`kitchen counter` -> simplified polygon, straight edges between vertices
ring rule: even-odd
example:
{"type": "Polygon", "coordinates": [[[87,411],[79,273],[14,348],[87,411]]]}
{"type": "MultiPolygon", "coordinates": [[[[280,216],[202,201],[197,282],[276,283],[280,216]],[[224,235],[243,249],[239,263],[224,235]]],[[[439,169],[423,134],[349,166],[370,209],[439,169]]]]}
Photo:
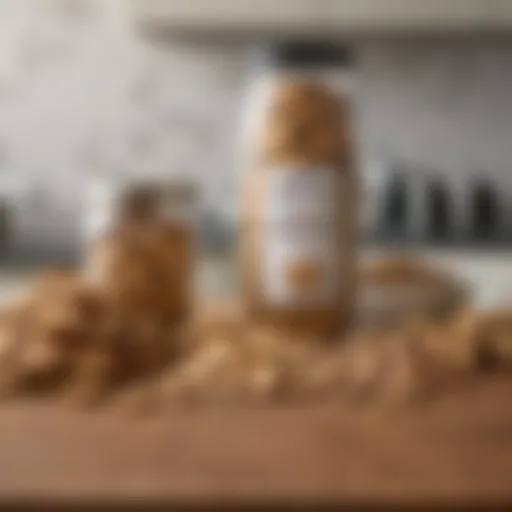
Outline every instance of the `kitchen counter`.
{"type": "MultiPolygon", "coordinates": [[[[291,501],[351,503],[355,501],[423,504],[427,501],[450,500],[489,503],[502,500],[512,501],[512,377],[482,376],[473,382],[448,392],[437,401],[404,410],[356,408],[334,402],[292,407],[280,406],[236,409],[223,407],[180,408],[140,418],[117,410],[82,412],[42,403],[8,403],[0,405],[0,503],[43,503],[70,502],[83,504],[101,501],[118,504],[243,502],[287,500],[291,501]]],[[[512,257],[505,253],[488,254],[431,252],[427,256],[468,279],[475,288],[477,303],[483,306],[506,302],[512,291],[512,257]]],[[[214,295],[230,291],[236,284],[232,266],[223,259],[202,265],[199,278],[204,291],[214,295]]],[[[3,298],[30,288],[35,273],[4,271],[1,275],[3,298]]],[[[368,251],[365,258],[379,257],[382,251],[368,251]]]]}
{"type": "MultiPolygon", "coordinates": [[[[456,249],[446,249],[426,247],[409,248],[407,253],[440,266],[461,279],[468,284],[473,295],[475,306],[484,309],[503,306],[512,306],[512,251],[508,250],[456,249]]],[[[201,266],[200,281],[202,292],[209,295],[228,294],[232,293],[237,284],[233,261],[226,257],[211,258],[201,266]]],[[[381,249],[373,249],[367,248],[362,251],[362,260],[374,260],[389,254],[397,254],[397,248],[381,249]]]]}
{"type": "Polygon", "coordinates": [[[176,409],[144,417],[134,417],[119,411],[78,412],[43,404],[11,404],[0,407],[0,503],[55,503],[172,504],[252,503],[260,501],[290,501],[305,502],[422,504],[447,500],[466,500],[473,503],[512,502],[512,407],[512,379],[503,377],[484,377],[449,393],[437,401],[408,409],[372,409],[329,403],[290,408],[283,406],[251,408],[204,407],[176,409]]]}
{"type": "MultiPolygon", "coordinates": [[[[407,252],[433,262],[452,272],[467,282],[474,293],[475,303],[478,307],[486,308],[501,305],[512,305],[512,251],[501,250],[415,248],[407,252]]],[[[205,296],[231,295],[237,286],[236,266],[232,255],[227,254],[203,259],[198,270],[198,287],[205,296]]],[[[5,300],[29,290],[39,273],[39,269],[31,269],[0,267],[0,301],[5,300]]],[[[378,258],[390,253],[396,253],[398,249],[363,249],[362,254],[363,260],[370,260],[378,258]]]]}

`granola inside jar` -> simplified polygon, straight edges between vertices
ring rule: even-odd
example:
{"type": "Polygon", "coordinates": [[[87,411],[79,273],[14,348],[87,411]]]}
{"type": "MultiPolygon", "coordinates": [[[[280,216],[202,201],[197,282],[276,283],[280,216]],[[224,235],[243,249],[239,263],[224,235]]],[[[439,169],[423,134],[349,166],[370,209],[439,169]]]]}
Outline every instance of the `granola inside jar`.
{"type": "Polygon", "coordinates": [[[89,190],[86,224],[86,251],[83,269],[88,280],[97,285],[116,302],[126,315],[134,312],[151,311],[152,316],[160,316],[163,320],[174,321],[184,320],[189,313],[194,289],[193,276],[195,260],[195,189],[192,183],[163,180],[124,179],[115,181],[99,180],[89,190]]]}
{"type": "Polygon", "coordinates": [[[358,223],[358,187],[351,133],[351,72],[348,50],[333,45],[309,42],[280,44],[271,53],[271,58],[255,88],[249,104],[244,161],[244,175],[240,245],[245,304],[250,318],[257,322],[329,336],[342,332],[350,323],[355,301],[357,233],[358,223]]]}

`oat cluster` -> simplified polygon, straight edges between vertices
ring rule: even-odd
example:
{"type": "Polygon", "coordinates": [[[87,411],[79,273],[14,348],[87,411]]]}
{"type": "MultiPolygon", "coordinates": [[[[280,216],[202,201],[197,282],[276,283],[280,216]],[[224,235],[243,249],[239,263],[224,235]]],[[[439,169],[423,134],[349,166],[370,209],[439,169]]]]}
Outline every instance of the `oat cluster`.
{"type": "MultiPolygon", "coordinates": [[[[135,273],[119,271],[111,254],[111,265],[98,282],[73,271],[57,270],[45,273],[27,297],[3,308],[0,325],[0,390],[4,398],[42,393],[75,405],[90,406],[102,403],[127,403],[139,406],[218,401],[244,403],[257,401],[310,400],[327,396],[356,403],[383,403],[406,404],[429,398],[483,369],[512,367],[512,311],[477,312],[467,308],[452,311],[439,320],[427,314],[403,318],[394,325],[355,327],[340,339],[322,340],[252,322],[236,300],[221,303],[197,304],[187,318],[179,308],[174,311],[170,305],[180,303],[172,293],[163,301],[156,290],[168,290],[157,278],[153,290],[148,285],[148,275],[135,287],[135,273]]],[[[396,273],[396,260],[376,263],[373,272],[392,267],[396,273]]],[[[117,242],[110,238],[118,258],[124,259],[120,234],[117,242]]],[[[133,257],[137,238],[130,232],[128,253],[133,257]]],[[[141,260],[144,247],[154,247],[146,239],[138,241],[141,260]]]]}

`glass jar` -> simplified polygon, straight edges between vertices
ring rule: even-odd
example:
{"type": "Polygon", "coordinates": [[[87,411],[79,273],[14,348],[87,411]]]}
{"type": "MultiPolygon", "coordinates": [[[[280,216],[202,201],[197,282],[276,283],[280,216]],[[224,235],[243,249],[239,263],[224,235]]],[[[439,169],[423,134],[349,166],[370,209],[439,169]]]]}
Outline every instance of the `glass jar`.
{"type": "Polygon", "coordinates": [[[154,316],[160,316],[162,320],[176,321],[185,319],[190,310],[193,290],[193,272],[195,262],[197,195],[194,183],[164,179],[149,179],[131,178],[118,180],[98,179],[89,189],[85,222],[85,261],[83,267],[87,279],[102,289],[127,314],[148,311],[154,316]]]}
{"type": "Polygon", "coordinates": [[[340,333],[351,321],[355,296],[358,217],[358,182],[351,135],[351,108],[352,74],[347,50],[328,44],[307,41],[281,44],[274,48],[249,97],[243,145],[243,168],[242,230],[240,240],[244,301],[250,318],[256,322],[328,336],[340,333]]]}

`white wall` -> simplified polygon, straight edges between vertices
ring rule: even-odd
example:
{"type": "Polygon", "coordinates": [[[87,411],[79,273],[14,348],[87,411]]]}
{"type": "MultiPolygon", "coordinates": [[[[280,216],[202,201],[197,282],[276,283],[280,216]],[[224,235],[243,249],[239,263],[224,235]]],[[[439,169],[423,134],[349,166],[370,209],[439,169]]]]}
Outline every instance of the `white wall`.
{"type": "Polygon", "coordinates": [[[455,214],[454,222],[463,229],[469,217],[469,184],[479,176],[498,182],[504,210],[502,230],[512,233],[512,63],[512,41],[502,40],[466,39],[377,41],[359,45],[360,69],[360,108],[362,159],[365,169],[370,169],[380,162],[384,165],[398,165],[409,170],[421,190],[425,179],[441,174],[452,192],[455,214]]]}
{"type": "Polygon", "coordinates": [[[502,176],[508,172],[512,158],[512,91],[512,42],[457,40],[431,41],[418,41],[368,43],[360,47],[361,69],[361,108],[364,125],[362,142],[367,155],[383,154],[409,163],[414,166],[421,166],[453,174],[454,178],[460,173],[483,171],[502,176]]]}
{"type": "MultiPolygon", "coordinates": [[[[0,171],[24,183],[23,190],[35,183],[48,196],[53,215],[30,213],[28,194],[18,196],[18,245],[34,240],[54,244],[65,244],[77,234],[80,199],[87,176],[93,172],[196,173],[207,189],[206,195],[217,205],[231,205],[234,196],[232,152],[240,97],[247,80],[247,48],[243,45],[172,44],[155,47],[143,41],[131,23],[127,0],[2,0],[0,7],[0,171]],[[74,18],[73,6],[83,10],[81,18],[74,18]]],[[[445,174],[455,188],[478,170],[501,179],[512,190],[509,168],[512,157],[512,43],[507,41],[455,40],[436,41],[370,41],[358,43],[360,66],[358,100],[362,162],[366,170],[382,161],[408,165],[412,173],[429,172],[445,174]]]]}
{"type": "Polygon", "coordinates": [[[10,183],[17,180],[26,192],[17,195],[17,244],[24,247],[27,243],[62,244],[77,238],[78,220],[83,187],[91,173],[196,173],[206,184],[209,198],[223,195],[229,186],[218,181],[217,175],[230,176],[229,158],[234,119],[237,114],[237,95],[242,89],[237,82],[245,75],[237,70],[242,63],[239,47],[174,45],[171,50],[146,45],[134,32],[126,0],[3,0],[0,4],[0,171],[10,183]],[[30,209],[32,188],[39,190],[48,203],[47,214],[30,209]],[[83,10],[81,18],[75,19],[67,9],[69,5],[83,10]]]}

